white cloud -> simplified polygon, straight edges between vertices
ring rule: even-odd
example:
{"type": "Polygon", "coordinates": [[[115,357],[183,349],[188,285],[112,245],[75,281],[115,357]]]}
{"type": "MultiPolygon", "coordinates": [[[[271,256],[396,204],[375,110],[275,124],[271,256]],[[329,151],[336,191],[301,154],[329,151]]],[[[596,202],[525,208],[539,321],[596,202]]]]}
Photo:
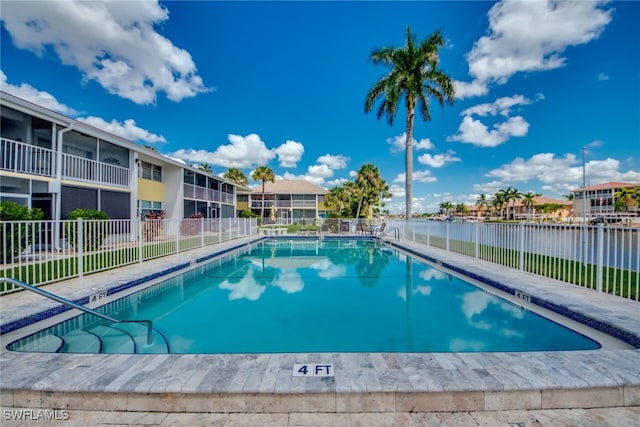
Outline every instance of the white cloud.
{"type": "Polygon", "coordinates": [[[489,20],[489,33],[477,40],[467,57],[469,68],[469,73],[474,79],[472,83],[456,82],[456,89],[462,89],[456,94],[459,99],[469,96],[485,94],[484,87],[493,82],[504,84],[514,73],[550,70],[564,66],[567,60],[562,56],[567,47],[587,43],[599,37],[603,30],[612,20],[612,9],[605,9],[606,0],[586,1],[567,1],[541,0],[531,1],[505,0],[493,5],[488,14],[489,20]]]}
{"type": "MultiPolygon", "coordinates": [[[[391,152],[400,152],[405,150],[406,136],[406,131],[400,135],[387,139],[386,141],[391,147],[391,152]]],[[[434,146],[429,139],[422,139],[418,142],[414,137],[412,141],[414,150],[425,150],[432,149],[434,146]]]]}
{"type": "Polygon", "coordinates": [[[422,155],[417,158],[418,162],[435,168],[439,168],[450,162],[458,162],[462,160],[458,157],[453,156],[456,152],[450,151],[444,154],[440,154],[432,155],[427,153],[422,155]]]}
{"type": "Polygon", "coordinates": [[[276,155],[273,151],[268,149],[265,144],[257,134],[251,134],[244,136],[229,134],[228,139],[231,144],[219,146],[213,153],[205,150],[181,149],[171,154],[172,156],[189,162],[200,163],[207,163],[228,168],[232,167],[245,168],[268,164],[276,155]]]}
{"type": "Polygon", "coordinates": [[[26,83],[22,83],[17,86],[8,83],[7,78],[4,72],[0,69],[0,86],[2,90],[17,97],[43,107],[62,114],[72,116],[78,114],[74,109],[59,102],[54,96],[47,92],[41,91],[26,83]]]}
{"type": "Polygon", "coordinates": [[[303,175],[298,175],[292,174],[286,171],[282,178],[282,179],[289,180],[304,180],[319,186],[324,187],[325,182],[323,177],[319,176],[303,175]]]}
{"type": "Polygon", "coordinates": [[[597,80],[600,81],[607,81],[611,78],[605,73],[599,73],[597,77],[597,80]]]}
{"type": "Polygon", "coordinates": [[[494,116],[499,114],[508,118],[511,108],[511,107],[519,105],[527,105],[531,103],[530,100],[522,95],[516,95],[509,97],[503,97],[498,99],[494,102],[481,104],[468,108],[461,113],[461,115],[468,116],[474,115],[485,116],[489,115],[494,116]]]}
{"type": "MultiPolygon", "coordinates": [[[[493,194],[499,189],[519,182],[538,181],[544,184],[548,191],[554,190],[560,194],[582,186],[582,161],[573,154],[567,154],[563,157],[558,157],[553,153],[538,153],[528,159],[518,158],[489,172],[486,176],[499,179],[490,183],[474,185],[474,189],[488,194],[493,194]]],[[[632,182],[640,182],[640,171],[629,170],[621,171],[620,161],[610,158],[603,160],[590,160],[585,163],[585,173],[587,180],[587,184],[613,181],[632,182]]]]}
{"type": "Polygon", "coordinates": [[[327,188],[331,188],[341,186],[348,182],[349,180],[345,178],[337,178],[339,179],[330,180],[325,183],[327,188]]]}
{"type": "Polygon", "coordinates": [[[128,119],[121,123],[115,120],[108,122],[98,117],[91,116],[83,118],[78,118],[78,120],[86,123],[92,126],[131,141],[141,141],[149,143],[163,143],[167,141],[163,136],[154,134],[137,126],[135,120],[131,119],[128,119]]]}
{"type": "Polygon", "coordinates": [[[177,102],[207,91],[189,52],[174,46],[172,42],[156,31],[155,27],[159,26],[169,18],[168,11],[156,1],[69,1],[20,1],[2,2],[2,21],[16,47],[29,50],[42,57],[45,52],[55,52],[62,64],[76,67],[82,74],[84,82],[95,81],[111,93],[130,100],[138,104],[155,104],[158,92],[164,92],[168,99],[177,102]]]}
{"type": "Polygon", "coordinates": [[[494,129],[491,130],[479,120],[475,120],[469,116],[465,116],[458,129],[458,133],[447,138],[448,141],[457,141],[483,147],[495,147],[505,142],[511,137],[518,137],[525,136],[528,131],[529,123],[525,121],[523,117],[519,116],[510,118],[505,122],[494,124],[494,129]]]}
{"type": "Polygon", "coordinates": [[[297,163],[301,159],[304,152],[304,145],[298,142],[290,140],[287,140],[285,143],[273,150],[278,155],[279,161],[281,167],[296,167],[297,163]]]}
{"type": "Polygon", "coordinates": [[[335,155],[327,154],[322,156],[318,157],[317,162],[327,166],[334,170],[346,168],[349,158],[342,155],[335,155]]]}
{"type": "Polygon", "coordinates": [[[308,175],[315,178],[327,178],[333,176],[334,171],[326,165],[322,164],[320,165],[312,165],[308,167],[308,175]]]}
{"type": "MultiPolygon", "coordinates": [[[[422,171],[413,171],[412,175],[413,177],[413,182],[427,183],[436,182],[437,178],[432,175],[430,171],[426,170],[422,171]]],[[[406,180],[405,173],[402,173],[397,175],[393,182],[396,183],[405,183],[406,180]]],[[[394,195],[395,197],[395,192],[394,195]]]]}
{"type": "Polygon", "coordinates": [[[488,87],[486,83],[475,80],[469,83],[470,82],[455,81],[454,79],[453,84],[454,86],[456,99],[462,99],[470,97],[485,95],[488,93],[488,87]]]}

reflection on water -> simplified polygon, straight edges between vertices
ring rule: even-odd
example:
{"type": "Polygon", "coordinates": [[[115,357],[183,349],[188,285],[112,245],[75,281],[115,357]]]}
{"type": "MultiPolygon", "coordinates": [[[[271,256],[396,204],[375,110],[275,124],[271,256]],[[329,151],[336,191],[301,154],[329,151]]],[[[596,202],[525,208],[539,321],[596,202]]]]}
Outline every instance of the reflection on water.
{"type": "Polygon", "coordinates": [[[189,353],[353,352],[518,351],[598,348],[597,343],[456,278],[436,268],[404,255],[375,241],[327,240],[266,241],[241,254],[229,256],[225,262],[214,262],[156,288],[130,297],[127,304],[118,304],[119,318],[150,318],[169,340],[173,352],[189,353]]]}

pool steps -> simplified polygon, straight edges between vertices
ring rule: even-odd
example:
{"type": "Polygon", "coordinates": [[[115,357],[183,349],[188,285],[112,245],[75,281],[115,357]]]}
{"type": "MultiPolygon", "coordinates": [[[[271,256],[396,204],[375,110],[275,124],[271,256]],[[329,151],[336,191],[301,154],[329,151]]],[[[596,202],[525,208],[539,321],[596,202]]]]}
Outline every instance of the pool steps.
{"type": "Polygon", "coordinates": [[[15,342],[8,345],[7,348],[13,351],[24,352],[63,353],[114,354],[169,354],[169,345],[165,337],[158,331],[153,328],[151,343],[147,339],[147,326],[138,323],[128,322],[126,323],[118,323],[112,326],[100,325],[84,329],[78,329],[63,333],[46,332],[38,333],[15,342]]]}

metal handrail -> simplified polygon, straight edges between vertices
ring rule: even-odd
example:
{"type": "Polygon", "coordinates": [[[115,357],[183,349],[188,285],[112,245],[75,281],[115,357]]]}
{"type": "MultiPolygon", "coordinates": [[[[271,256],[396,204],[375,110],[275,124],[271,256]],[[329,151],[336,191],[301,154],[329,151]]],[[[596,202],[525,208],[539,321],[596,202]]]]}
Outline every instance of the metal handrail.
{"type": "Polygon", "coordinates": [[[394,238],[397,240],[399,240],[400,236],[400,229],[397,227],[388,227],[379,237],[381,238],[391,233],[392,231],[394,234],[394,238]]]}
{"type": "Polygon", "coordinates": [[[101,318],[114,323],[130,323],[135,322],[147,324],[147,345],[151,344],[152,338],[152,320],[119,320],[98,312],[94,310],[73,302],[57,295],[12,278],[0,278],[0,283],[9,283],[61,303],[84,312],[101,318]]]}

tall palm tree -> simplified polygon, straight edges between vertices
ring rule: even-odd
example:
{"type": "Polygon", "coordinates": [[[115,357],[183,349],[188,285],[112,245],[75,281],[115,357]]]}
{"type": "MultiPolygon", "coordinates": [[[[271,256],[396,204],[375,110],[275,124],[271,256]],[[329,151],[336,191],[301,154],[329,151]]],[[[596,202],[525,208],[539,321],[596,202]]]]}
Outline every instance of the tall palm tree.
{"type": "Polygon", "coordinates": [[[378,168],[372,164],[365,164],[357,171],[355,182],[360,191],[358,206],[356,214],[356,218],[370,206],[374,206],[379,204],[381,198],[388,197],[388,189],[389,187],[380,175],[378,168]],[[363,203],[366,205],[363,210],[363,203]]]}
{"type": "Polygon", "coordinates": [[[264,204],[265,186],[265,182],[268,181],[274,183],[275,181],[275,175],[272,169],[266,166],[260,166],[255,169],[251,175],[251,178],[256,181],[262,181],[262,196],[261,211],[260,220],[264,219],[264,204]]]}
{"type": "Polygon", "coordinates": [[[531,219],[531,211],[533,206],[535,206],[536,202],[536,198],[542,194],[538,193],[535,193],[531,191],[528,192],[522,195],[522,200],[523,206],[527,207],[528,209],[529,216],[531,219]]]}
{"type": "MultiPolygon", "coordinates": [[[[506,188],[508,189],[503,190],[506,204],[507,208],[510,202],[512,207],[512,219],[515,219],[515,201],[522,199],[522,193],[516,188],[510,186],[506,188]]],[[[508,210],[507,212],[507,220],[508,218],[508,210]]]]}
{"type": "Polygon", "coordinates": [[[442,213],[444,213],[448,218],[450,215],[451,211],[454,207],[453,203],[449,201],[444,201],[446,202],[441,202],[439,206],[442,213]]]}
{"type": "Polygon", "coordinates": [[[223,178],[224,178],[237,184],[244,187],[248,187],[248,179],[240,169],[232,167],[230,168],[224,173],[223,178]]]}
{"type": "Polygon", "coordinates": [[[438,49],[444,46],[444,39],[439,30],[433,32],[427,39],[417,44],[414,36],[407,25],[406,34],[406,44],[402,47],[386,47],[375,49],[371,54],[371,59],[374,65],[382,64],[391,70],[369,90],[365,103],[365,113],[369,113],[378,99],[382,99],[381,103],[377,110],[377,120],[385,115],[390,126],[392,124],[402,98],[406,109],[405,171],[406,201],[406,221],[410,221],[412,212],[413,155],[412,151],[414,119],[416,106],[424,121],[430,121],[429,98],[434,98],[444,110],[444,103],[453,104],[455,97],[455,92],[453,83],[449,76],[438,68],[439,62],[438,49]]]}
{"type": "Polygon", "coordinates": [[[344,186],[339,186],[331,189],[325,197],[325,205],[338,212],[341,217],[345,214],[346,207],[349,200],[350,196],[344,186]]]}
{"type": "Polygon", "coordinates": [[[500,218],[502,218],[503,214],[503,209],[506,203],[506,197],[504,191],[505,190],[499,190],[492,198],[490,201],[490,205],[499,213],[500,218]]]}
{"type": "Polygon", "coordinates": [[[456,213],[461,215],[462,216],[466,216],[469,212],[469,210],[465,203],[460,203],[455,205],[455,209],[456,213]]]}
{"type": "Polygon", "coordinates": [[[481,194],[478,198],[476,202],[476,206],[478,206],[478,216],[483,216],[482,214],[487,210],[488,206],[488,199],[486,195],[485,194],[481,194]]]}

